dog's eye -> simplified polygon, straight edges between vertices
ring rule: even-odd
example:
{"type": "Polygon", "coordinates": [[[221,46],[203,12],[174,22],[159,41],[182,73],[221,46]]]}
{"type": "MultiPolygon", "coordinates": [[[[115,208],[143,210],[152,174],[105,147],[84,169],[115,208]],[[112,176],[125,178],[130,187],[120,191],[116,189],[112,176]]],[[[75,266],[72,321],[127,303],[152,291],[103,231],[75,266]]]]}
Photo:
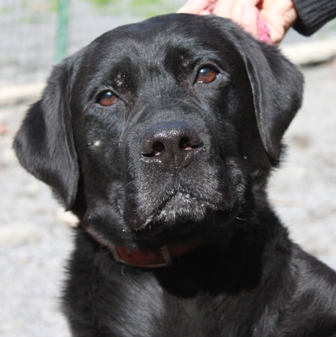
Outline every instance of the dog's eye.
{"type": "Polygon", "coordinates": [[[210,67],[203,67],[205,68],[201,68],[198,73],[196,79],[197,83],[209,83],[213,82],[216,78],[218,74],[218,72],[214,69],[210,67]]]}
{"type": "Polygon", "coordinates": [[[105,91],[99,95],[98,94],[97,103],[98,103],[103,106],[108,107],[106,106],[110,106],[117,102],[119,98],[114,94],[111,91],[107,90],[109,91],[105,91]]]}

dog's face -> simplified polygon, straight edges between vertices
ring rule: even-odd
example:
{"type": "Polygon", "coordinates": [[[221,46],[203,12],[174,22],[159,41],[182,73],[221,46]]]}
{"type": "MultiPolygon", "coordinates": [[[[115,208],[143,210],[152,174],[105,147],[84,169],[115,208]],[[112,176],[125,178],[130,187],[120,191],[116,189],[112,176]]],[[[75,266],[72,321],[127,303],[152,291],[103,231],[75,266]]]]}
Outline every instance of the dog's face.
{"type": "Polygon", "coordinates": [[[253,203],[256,185],[263,185],[272,165],[278,161],[281,149],[281,138],[301,103],[302,81],[300,73],[273,48],[259,44],[240,31],[234,24],[225,19],[187,15],[168,15],[110,31],[54,69],[42,99],[31,108],[16,138],[15,147],[20,161],[29,171],[52,187],[61,197],[69,209],[73,209],[87,224],[103,235],[117,241],[134,232],[164,232],[166,228],[184,232],[197,227],[224,224],[244,211],[247,204],[253,203]]]}

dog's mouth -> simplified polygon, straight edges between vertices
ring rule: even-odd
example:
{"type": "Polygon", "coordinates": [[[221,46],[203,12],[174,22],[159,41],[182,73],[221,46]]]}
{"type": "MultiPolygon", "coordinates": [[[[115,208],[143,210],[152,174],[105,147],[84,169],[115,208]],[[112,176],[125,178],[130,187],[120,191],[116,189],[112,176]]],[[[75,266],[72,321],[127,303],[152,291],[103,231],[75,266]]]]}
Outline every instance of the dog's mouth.
{"type": "Polygon", "coordinates": [[[213,202],[199,198],[190,194],[177,191],[163,202],[150,215],[143,219],[140,226],[132,226],[132,231],[139,243],[146,246],[150,245],[158,246],[172,243],[188,241],[192,238],[204,238],[205,233],[211,233],[208,228],[217,228],[222,227],[234,219],[237,213],[237,209],[236,205],[231,205],[225,202],[213,202]]]}
{"type": "Polygon", "coordinates": [[[217,205],[212,204],[211,202],[194,197],[190,194],[177,191],[161,203],[159,207],[146,219],[145,224],[141,227],[145,228],[148,224],[164,226],[171,226],[188,223],[200,223],[206,218],[208,214],[221,208],[217,205]]]}

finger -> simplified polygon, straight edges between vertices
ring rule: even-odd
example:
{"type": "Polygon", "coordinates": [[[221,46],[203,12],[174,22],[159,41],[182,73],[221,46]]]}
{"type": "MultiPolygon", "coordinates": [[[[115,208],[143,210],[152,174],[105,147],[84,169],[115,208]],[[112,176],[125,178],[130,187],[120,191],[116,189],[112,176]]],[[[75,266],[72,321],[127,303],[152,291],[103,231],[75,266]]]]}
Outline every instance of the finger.
{"type": "Polygon", "coordinates": [[[250,34],[255,38],[258,39],[258,14],[259,12],[255,5],[249,2],[245,2],[242,6],[241,11],[240,23],[243,29],[250,34]]]}
{"type": "Polygon", "coordinates": [[[215,14],[219,16],[226,17],[236,22],[236,23],[240,23],[241,21],[241,13],[243,5],[246,3],[250,4],[252,6],[257,6],[257,4],[262,0],[218,0],[216,4],[216,6],[213,12],[215,14]]]}
{"type": "Polygon", "coordinates": [[[236,0],[231,10],[230,19],[231,19],[235,22],[241,26],[242,9],[245,3],[245,1],[243,0],[236,0]]]}
{"type": "Polygon", "coordinates": [[[269,30],[269,34],[271,42],[269,43],[279,44],[282,40],[283,39],[286,32],[284,28],[280,25],[271,23],[268,24],[269,30]]]}
{"type": "Polygon", "coordinates": [[[216,1],[212,3],[209,5],[208,6],[205,10],[206,11],[210,13],[210,14],[213,13],[214,10],[216,6],[217,2],[217,0],[216,1]]]}
{"type": "Polygon", "coordinates": [[[186,4],[177,11],[177,13],[183,13],[198,14],[204,10],[206,10],[209,5],[216,1],[217,0],[188,0],[186,4]]]}
{"type": "Polygon", "coordinates": [[[297,13],[294,5],[291,0],[283,0],[281,1],[275,1],[273,2],[269,1],[265,1],[264,5],[261,11],[261,14],[267,23],[270,30],[271,40],[272,38],[273,43],[280,43],[284,36],[286,32],[293,24],[297,18],[297,13]]]}
{"type": "Polygon", "coordinates": [[[212,12],[208,10],[204,10],[200,12],[199,15],[208,15],[212,14],[212,12]]]}
{"type": "Polygon", "coordinates": [[[223,17],[230,18],[232,19],[232,12],[235,6],[235,0],[218,0],[215,9],[213,10],[213,14],[223,17]]]}

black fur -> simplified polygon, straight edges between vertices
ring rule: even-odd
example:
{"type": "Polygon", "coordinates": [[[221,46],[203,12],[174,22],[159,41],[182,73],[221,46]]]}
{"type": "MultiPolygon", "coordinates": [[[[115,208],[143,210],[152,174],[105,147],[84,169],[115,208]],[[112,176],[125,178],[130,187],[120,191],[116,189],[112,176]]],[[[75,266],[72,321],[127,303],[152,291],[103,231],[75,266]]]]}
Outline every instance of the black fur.
{"type": "Polygon", "coordinates": [[[65,206],[78,216],[82,225],[76,229],[75,248],[69,267],[69,276],[64,295],[64,309],[74,337],[182,336],[269,337],[336,337],[336,274],[291,242],[286,231],[268,203],[266,192],[267,179],[272,168],[278,164],[282,150],[281,139],[301,104],[303,80],[300,72],[274,48],[255,41],[229,21],[221,18],[186,15],[166,15],[137,24],[118,28],[105,34],[55,68],[41,100],[31,107],[16,137],[14,146],[20,162],[28,171],[51,186],[65,206]],[[172,267],[145,269],[119,264],[83,227],[110,244],[145,249],[202,238],[204,245],[190,253],[175,259],[172,267]],[[104,90],[111,90],[119,98],[113,105],[105,107],[99,104],[99,97],[104,90]],[[215,79],[206,83],[197,81],[198,71],[209,67],[218,73],[215,79]],[[153,148],[158,153],[149,153],[156,138],[162,140],[165,150],[153,148]],[[180,134],[187,138],[187,145],[175,144],[180,134]],[[168,146],[175,147],[169,155],[168,146]]]}

